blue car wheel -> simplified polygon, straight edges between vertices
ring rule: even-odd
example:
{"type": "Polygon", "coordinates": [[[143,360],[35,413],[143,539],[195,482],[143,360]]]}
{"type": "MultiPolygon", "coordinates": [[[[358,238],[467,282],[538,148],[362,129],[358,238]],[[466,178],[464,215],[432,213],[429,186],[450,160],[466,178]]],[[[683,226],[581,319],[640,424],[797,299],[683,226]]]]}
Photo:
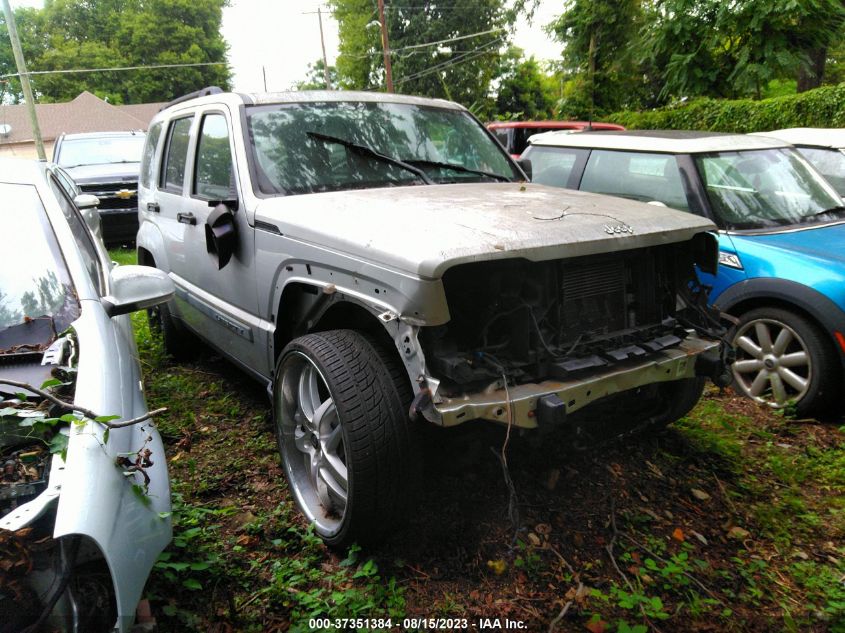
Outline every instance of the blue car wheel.
{"type": "Polygon", "coordinates": [[[815,325],[803,316],[781,308],[757,308],[742,315],[738,325],[731,331],[731,340],[736,349],[736,361],[732,366],[735,387],[742,393],[756,401],[774,408],[793,407],[798,415],[806,415],[825,411],[832,399],[838,373],[837,360],[828,341],[815,325]]]}

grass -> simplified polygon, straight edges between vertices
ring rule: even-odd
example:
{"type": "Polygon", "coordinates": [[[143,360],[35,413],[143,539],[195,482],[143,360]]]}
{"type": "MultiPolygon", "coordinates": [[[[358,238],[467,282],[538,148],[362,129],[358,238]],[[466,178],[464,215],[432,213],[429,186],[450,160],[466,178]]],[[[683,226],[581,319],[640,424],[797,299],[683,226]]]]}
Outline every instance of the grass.
{"type": "MultiPolygon", "coordinates": [[[[488,430],[453,433],[426,454],[426,487],[407,529],[375,550],[332,552],[324,547],[294,509],[279,465],[266,393],[238,370],[206,350],[191,363],[177,364],[166,356],[141,313],[133,316],[149,406],[170,408],[156,421],[165,440],[173,493],[174,540],[154,569],[146,588],[162,631],[310,631],[311,618],[392,618],[395,626],[404,617],[508,618],[524,622],[529,631],[562,631],[820,631],[845,633],[845,427],[789,419],[759,408],[748,401],[711,390],[690,415],[663,434],[627,441],[587,454],[573,453],[550,437],[539,448],[527,438],[512,438],[508,462],[519,500],[520,522],[516,531],[507,518],[507,494],[499,464],[488,447],[500,448],[501,434],[488,430]]],[[[133,263],[134,253],[116,250],[111,256],[122,264],[133,263]]]]}

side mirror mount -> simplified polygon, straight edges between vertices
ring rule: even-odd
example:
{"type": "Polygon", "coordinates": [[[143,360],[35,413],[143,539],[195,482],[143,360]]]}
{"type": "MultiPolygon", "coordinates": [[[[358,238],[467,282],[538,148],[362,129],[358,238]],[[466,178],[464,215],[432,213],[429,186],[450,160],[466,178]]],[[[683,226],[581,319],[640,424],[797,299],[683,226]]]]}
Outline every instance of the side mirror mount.
{"type": "Polygon", "coordinates": [[[92,194],[88,194],[80,193],[74,197],[74,205],[81,211],[98,207],[100,203],[100,201],[98,197],[92,194]]]}
{"type": "Polygon", "coordinates": [[[110,293],[101,299],[107,314],[111,317],[149,308],[171,300],[175,293],[175,285],[166,273],[158,269],[146,266],[128,265],[114,268],[110,271],[109,278],[110,293]]]}
{"type": "Polygon", "coordinates": [[[232,209],[237,210],[238,206],[236,201],[212,201],[208,204],[214,208],[208,216],[205,227],[206,242],[207,252],[217,258],[218,270],[226,266],[235,252],[237,245],[237,231],[234,214],[232,209]]]}
{"type": "Polygon", "coordinates": [[[518,165],[526,175],[529,181],[532,179],[533,174],[532,165],[530,159],[522,158],[516,161],[518,165]]]}

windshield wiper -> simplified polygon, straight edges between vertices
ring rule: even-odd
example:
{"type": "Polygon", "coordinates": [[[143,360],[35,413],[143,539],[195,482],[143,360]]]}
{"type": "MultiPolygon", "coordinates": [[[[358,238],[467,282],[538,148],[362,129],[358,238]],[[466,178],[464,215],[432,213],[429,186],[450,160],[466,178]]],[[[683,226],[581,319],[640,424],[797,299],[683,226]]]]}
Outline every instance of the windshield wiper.
{"type": "Polygon", "coordinates": [[[362,145],[340,138],[311,131],[307,131],[306,135],[312,138],[325,142],[338,144],[358,153],[373,158],[382,162],[397,166],[416,175],[427,184],[435,184],[426,174],[424,171],[408,163],[393,157],[385,155],[369,147],[362,145]]]}
{"type": "Polygon", "coordinates": [[[459,172],[474,174],[496,179],[502,182],[512,182],[512,179],[504,175],[486,171],[469,168],[461,165],[444,162],[433,161],[422,159],[405,159],[405,162],[414,165],[421,165],[448,169],[459,172]]]}
{"type": "Polygon", "coordinates": [[[133,160],[119,160],[115,161],[98,162],[88,163],[82,163],[70,165],[59,165],[66,169],[74,168],[82,166],[94,166],[98,165],[121,164],[130,164],[140,162],[133,160]]]}

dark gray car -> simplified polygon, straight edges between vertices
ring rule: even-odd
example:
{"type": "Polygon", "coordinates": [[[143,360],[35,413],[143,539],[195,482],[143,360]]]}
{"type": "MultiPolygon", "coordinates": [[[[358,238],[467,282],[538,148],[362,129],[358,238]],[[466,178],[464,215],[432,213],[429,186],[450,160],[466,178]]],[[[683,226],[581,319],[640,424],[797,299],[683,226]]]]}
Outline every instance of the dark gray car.
{"type": "Polygon", "coordinates": [[[145,135],[142,131],[118,131],[63,135],[58,138],[54,148],[53,161],[65,169],[84,193],[96,196],[99,200],[99,208],[104,242],[109,245],[134,244],[138,228],[137,195],[138,172],[145,135]]]}

